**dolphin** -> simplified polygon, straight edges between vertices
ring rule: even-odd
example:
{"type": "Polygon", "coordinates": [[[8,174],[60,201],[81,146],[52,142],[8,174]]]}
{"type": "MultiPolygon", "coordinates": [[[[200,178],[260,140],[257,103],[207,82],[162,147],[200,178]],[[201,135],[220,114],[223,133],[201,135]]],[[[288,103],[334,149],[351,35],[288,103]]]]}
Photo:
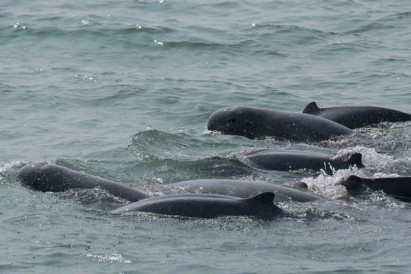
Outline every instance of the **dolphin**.
{"type": "Polygon", "coordinates": [[[411,199],[411,177],[396,177],[374,178],[363,178],[356,176],[351,176],[344,180],[341,184],[345,186],[349,193],[353,194],[357,193],[366,187],[367,187],[373,190],[381,190],[386,193],[395,197],[411,199]]]}
{"type": "Polygon", "coordinates": [[[347,106],[324,108],[319,108],[315,102],[312,102],[307,105],[303,111],[303,113],[313,115],[331,120],[352,129],[373,125],[383,122],[402,122],[411,121],[411,114],[410,114],[395,110],[386,108],[370,106],[347,106]]]}
{"type": "Polygon", "coordinates": [[[108,180],[103,179],[99,177],[86,174],[66,168],[61,166],[44,163],[33,163],[25,166],[18,171],[18,178],[22,184],[43,192],[63,192],[72,189],[88,189],[99,188],[106,191],[111,194],[129,201],[134,202],[150,197],[149,195],[139,191],[108,180]]]}
{"type": "Polygon", "coordinates": [[[363,168],[362,157],[361,153],[354,153],[347,159],[342,159],[341,157],[333,158],[323,154],[308,152],[294,151],[290,150],[284,151],[278,151],[270,149],[267,149],[247,154],[239,158],[245,164],[254,168],[269,170],[285,171],[307,169],[318,172],[323,169],[328,174],[333,175],[334,170],[347,169],[351,166],[357,166],[357,168],[363,168]]]}
{"type": "Polygon", "coordinates": [[[320,200],[323,198],[305,191],[303,191],[289,187],[261,181],[233,180],[229,179],[200,179],[198,180],[193,180],[174,183],[170,185],[173,188],[179,189],[185,192],[194,193],[212,194],[227,195],[244,198],[249,198],[263,192],[271,192],[275,193],[274,202],[294,201],[299,202],[310,202],[320,200]]]}
{"type": "Polygon", "coordinates": [[[273,137],[295,141],[304,141],[313,142],[325,140],[341,136],[350,136],[354,134],[352,130],[339,124],[324,118],[302,113],[296,113],[273,110],[241,106],[220,109],[214,112],[209,119],[207,129],[214,131],[219,131],[225,134],[238,135],[244,136],[251,139],[269,137],[273,137]]]}
{"type": "Polygon", "coordinates": [[[110,212],[113,214],[122,214],[130,212],[146,212],[167,215],[172,215],[188,217],[205,218],[215,218],[223,216],[247,216],[265,219],[272,219],[277,216],[283,214],[283,211],[278,207],[274,205],[273,201],[275,196],[274,193],[266,192],[247,199],[223,195],[193,194],[168,195],[164,196],[149,198],[119,208],[110,212]]]}

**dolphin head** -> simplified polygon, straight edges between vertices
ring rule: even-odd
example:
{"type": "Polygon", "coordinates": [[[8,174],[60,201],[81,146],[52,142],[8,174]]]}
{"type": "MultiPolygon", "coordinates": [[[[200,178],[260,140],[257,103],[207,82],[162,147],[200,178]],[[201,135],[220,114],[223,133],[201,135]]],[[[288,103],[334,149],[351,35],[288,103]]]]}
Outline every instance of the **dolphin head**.
{"type": "Polygon", "coordinates": [[[209,119],[208,124],[208,129],[214,131],[218,131],[226,134],[239,135],[244,136],[250,138],[255,138],[260,137],[255,129],[261,125],[261,119],[262,117],[256,109],[249,107],[238,106],[234,107],[223,108],[218,110],[213,113],[209,119]]]}
{"type": "Polygon", "coordinates": [[[25,166],[18,171],[18,178],[21,182],[23,184],[34,189],[42,191],[49,191],[46,189],[44,189],[45,184],[49,179],[50,175],[52,175],[52,170],[50,169],[51,165],[44,163],[30,163],[25,166]]]}

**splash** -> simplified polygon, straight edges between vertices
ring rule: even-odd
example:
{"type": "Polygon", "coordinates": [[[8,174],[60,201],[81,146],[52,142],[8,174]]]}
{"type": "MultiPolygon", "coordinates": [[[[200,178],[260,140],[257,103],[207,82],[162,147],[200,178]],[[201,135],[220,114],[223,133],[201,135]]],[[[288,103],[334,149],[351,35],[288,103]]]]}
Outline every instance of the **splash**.
{"type": "Polygon", "coordinates": [[[19,29],[26,30],[27,28],[27,26],[22,24],[18,22],[17,22],[13,24],[12,23],[12,28],[15,29],[19,29]]]}
{"type": "Polygon", "coordinates": [[[315,178],[312,177],[308,178],[304,178],[302,181],[307,184],[309,190],[319,195],[333,200],[345,198],[349,195],[346,189],[341,183],[342,181],[352,175],[355,175],[360,177],[363,176],[364,177],[363,171],[360,170],[356,167],[352,167],[349,169],[345,169],[334,171],[334,175],[328,175],[323,172],[322,174],[315,178]]]}
{"type": "Polygon", "coordinates": [[[124,259],[121,254],[103,255],[95,255],[90,253],[86,253],[83,255],[89,258],[92,258],[93,260],[94,261],[106,263],[120,263],[129,264],[133,261],[125,259],[124,259]]]}
{"type": "Polygon", "coordinates": [[[4,163],[0,164],[0,173],[2,173],[14,167],[20,166],[24,164],[26,164],[21,161],[13,161],[9,163],[4,163]]]}
{"type": "Polygon", "coordinates": [[[0,180],[3,179],[3,175],[9,171],[7,170],[13,169],[13,168],[22,166],[27,163],[25,163],[21,161],[15,161],[8,163],[4,163],[0,164],[0,180]]]}
{"type": "Polygon", "coordinates": [[[338,152],[336,157],[345,157],[350,154],[355,153],[361,153],[363,157],[362,158],[363,163],[367,172],[367,176],[371,176],[377,178],[376,173],[381,173],[378,177],[397,176],[399,174],[403,174],[405,175],[411,173],[411,157],[396,157],[386,154],[377,152],[376,148],[370,148],[359,146],[347,149],[343,149],[338,152]]]}

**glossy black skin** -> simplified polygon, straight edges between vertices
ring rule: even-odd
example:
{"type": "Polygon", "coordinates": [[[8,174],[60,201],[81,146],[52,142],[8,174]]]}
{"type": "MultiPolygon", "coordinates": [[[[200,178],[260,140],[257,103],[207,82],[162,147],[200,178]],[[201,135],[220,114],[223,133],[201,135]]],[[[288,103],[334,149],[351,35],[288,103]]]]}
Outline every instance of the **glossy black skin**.
{"type": "Polygon", "coordinates": [[[361,160],[362,159],[362,155],[358,153],[351,155],[349,159],[345,160],[338,158],[333,159],[326,155],[317,153],[296,151],[277,151],[268,149],[244,155],[241,160],[247,165],[255,168],[267,170],[287,171],[294,170],[300,170],[307,169],[318,172],[323,170],[328,174],[333,175],[333,170],[346,169],[355,165],[359,168],[364,167],[361,160]]]}
{"type": "Polygon", "coordinates": [[[22,184],[34,189],[45,192],[63,192],[72,189],[88,189],[99,188],[104,190],[115,196],[122,198],[129,201],[134,202],[150,197],[150,196],[139,191],[108,180],[103,179],[95,176],[89,175],[63,167],[45,163],[32,163],[34,164],[29,164],[22,168],[18,173],[18,177],[22,184]]]}
{"type": "Polygon", "coordinates": [[[313,142],[325,140],[340,136],[349,136],[355,133],[347,128],[330,120],[315,116],[301,113],[295,113],[249,107],[239,106],[220,109],[213,113],[209,119],[208,124],[208,130],[219,131],[225,134],[238,135],[244,136],[251,139],[257,138],[272,137],[289,140],[298,141],[306,141],[313,142]]]}
{"type": "Polygon", "coordinates": [[[383,122],[402,122],[411,121],[411,114],[406,113],[395,110],[385,108],[370,106],[348,106],[324,108],[319,108],[315,102],[311,102],[311,103],[307,105],[303,111],[303,113],[314,115],[331,120],[352,129],[368,126],[374,125],[383,122]]]}
{"type": "Polygon", "coordinates": [[[340,184],[344,185],[351,194],[355,194],[364,190],[364,187],[367,187],[373,190],[381,190],[386,193],[393,196],[403,198],[411,199],[411,177],[405,177],[367,178],[363,178],[355,176],[351,176],[340,184]]]}
{"type": "Polygon", "coordinates": [[[273,204],[274,193],[267,192],[248,199],[244,199],[236,197],[221,195],[193,194],[170,195],[150,198],[122,207],[111,212],[113,214],[121,214],[131,212],[147,212],[166,215],[170,215],[201,218],[215,218],[223,216],[247,216],[265,219],[271,219],[279,215],[284,214],[282,210],[273,204]]]}
{"type": "Polygon", "coordinates": [[[271,192],[275,193],[274,203],[287,201],[308,202],[323,199],[318,196],[307,192],[280,185],[258,181],[235,180],[225,179],[201,179],[199,180],[192,180],[171,184],[172,187],[183,190],[184,192],[195,193],[211,194],[228,195],[243,198],[249,198],[263,192],[271,192]]]}

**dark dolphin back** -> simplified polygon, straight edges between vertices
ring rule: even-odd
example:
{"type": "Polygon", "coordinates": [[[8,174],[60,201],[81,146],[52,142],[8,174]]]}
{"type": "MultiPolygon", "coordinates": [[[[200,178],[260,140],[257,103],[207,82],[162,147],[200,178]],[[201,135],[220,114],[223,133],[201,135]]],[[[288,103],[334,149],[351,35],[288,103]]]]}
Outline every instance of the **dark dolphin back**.
{"type": "Polygon", "coordinates": [[[63,167],[45,163],[32,163],[34,164],[29,164],[22,168],[18,173],[18,177],[21,183],[34,189],[45,192],[63,192],[72,189],[88,189],[99,188],[104,190],[115,196],[134,202],[147,198],[150,196],[139,191],[108,180],[103,179],[99,177],[86,174],[63,167]]]}
{"type": "Polygon", "coordinates": [[[288,140],[316,142],[342,136],[350,136],[354,134],[350,129],[335,122],[317,116],[301,113],[297,113],[241,106],[226,108],[218,110],[211,115],[208,122],[208,129],[219,131],[226,134],[239,135],[249,138],[255,138],[274,137],[288,140]]]}
{"type": "Polygon", "coordinates": [[[266,116],[264,123],[264,128],[265,136],[271,136],[289,140],[308,142],[314,142],[326,140],[343,136],[350,136],[354,134],[354,132],[348,128],[335,122],[318,116],[301,113],[297,113],[273,110],[265,110],[266,116]]]}
{"type": "Polygon", "coordinates": [[[263,192],[271,192],[275,193],[274,202],[296,201],[297,202],[309,202],[319,200],[322,198],[311,193],[288,187],[271,183],[260,181],[233,180],[227,179],[200,179],[198,180],[185,181],[171,184],[172,187],[191,193],[217,194],[222,195],[229,195],[244,198],[249,198],[263,192]]]}
{"type": "Polygon", "coordinates": [[[224,216],[248,216],[269,219],[284,213],[281,209],[274,205],[273,200],[275,196],[273,193],[262,193],[251,198],[245,199],[223,195],[193,194],[169,195],[146,199],[120,208],[112,211],[111,214],[121,214],[129,212],[147,212],[166,215],[171,215],[202,218],[214,218],[224,216]]]}
{"type": "Polygon", "coordinates": [[[244,156],[242,162],[247,165],[256,168],[268,170],[286,171],[295,170],[304,170],[306,169],[318,172],[324,170],[329,174],[333,174],[333,170],[345,169],[355,165],[359,168],[364,167],[362,163],[362,156],[359,152],[354,154],[347,160],[343,160],[340,158],[333,159],[327,155],[309,152],[293,151],[274,151],[269,150],[265,151],[259,151],[255,153],[248,154],[244,156]]]}
{"type": "Polygon", "coordinates": [[[356,176],[351,176],[341,183],[344,185],[350,193],[354,194],[360,191],[365,186],[366,186],[373,190],[381,190],[386,193],[394,196],[406,198],[411,199],[411,177],[405,177],[367,178],[363,178],[356,176]]]}
{"type": "Polygon", "coordinates": [[[319,108],[315,102],[312,102],[307,105],[303,111],[303,113],[314,115],[328,119],[352,129],[374,125],[383,122],[402,122],[411,121],[411,114],[410,114],[395,110],[386,108],[370,106],[345,106],[325,108],[319,108]]]}

